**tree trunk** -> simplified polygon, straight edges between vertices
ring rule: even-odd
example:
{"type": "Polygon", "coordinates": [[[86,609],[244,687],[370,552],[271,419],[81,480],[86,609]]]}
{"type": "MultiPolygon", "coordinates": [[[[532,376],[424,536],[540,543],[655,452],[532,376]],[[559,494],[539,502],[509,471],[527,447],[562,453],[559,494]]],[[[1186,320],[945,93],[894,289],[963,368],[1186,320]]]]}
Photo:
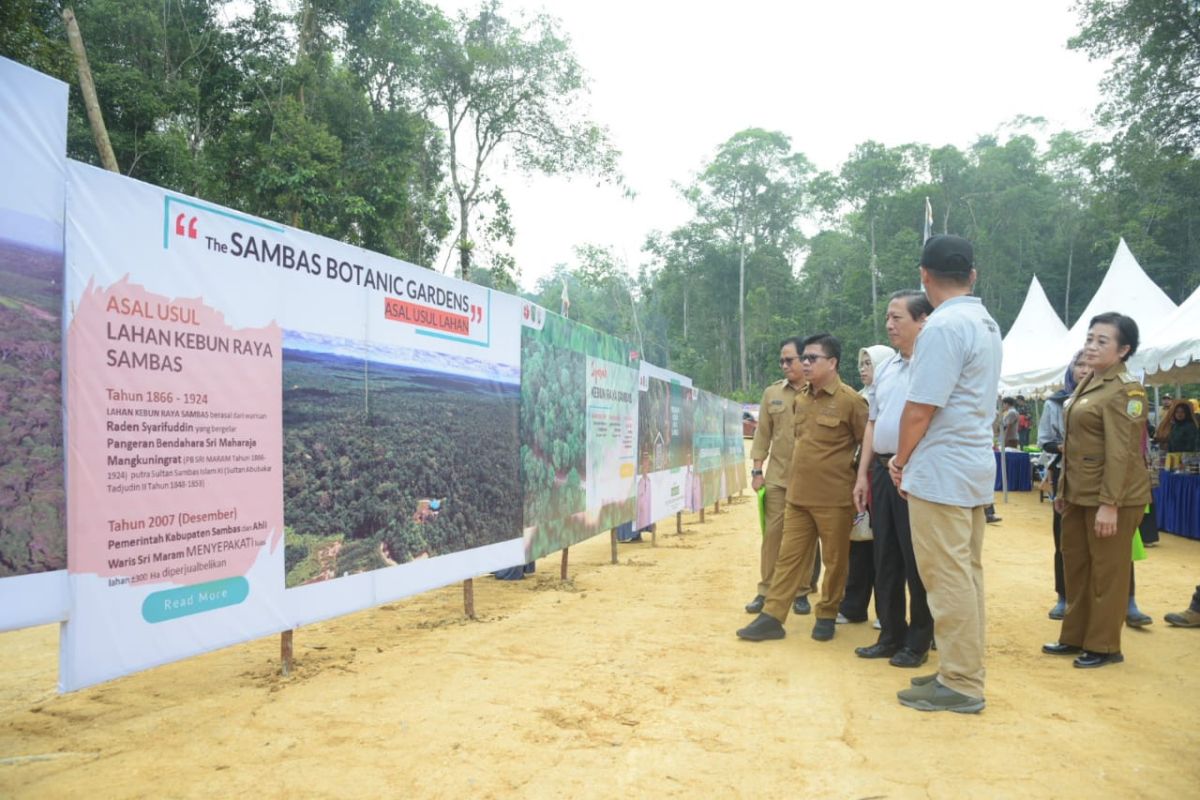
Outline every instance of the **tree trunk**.
{"type": "Polygon", "coordinates": [[[875,221],[873,215],[869,221],[870,243],[871,248],[870,259],[871,297],[871,310],[873,342],[879,342],[878,327],[879,322],[877,310],[877,263],[876,250],[875,221]]]}
{"type": "Polygon", "coordinates": [[[61,13],[66,25],[68,39],[75,56],[79,75],[80,87],[87,114],[102,165],[108,170],[119,173],[119,167],[107,133],[82,38],[73,10],[68,7],[61,13]]]}
{"type": "Polygon", "coordinates": [[[1073,262],[1073,255],[1074,243],[1073,236],[1069,243],[1068,260],[1066,275],[1066,281],[1064,305],[1064,323],[1070,328],[1069,304],[1070,300],[1070,290],[1073,262]]]}
{"type": "Polygon", "coordinates": [[[748,389],[747,374],[747,365],[745,339],[744,299],[745,293],[745,241],[743,233],[741,237],[739,252],[739,310],[738,314],[739,336],[740,385],[743,390],[748,389]]]}
{"type": "Polygon", "coordinates": [[[470,281],[471,265],[471,249],[469,229],[468,206],[465,200],[460,200],[460,221],[458,239],[460,266],[460,279],[464,281],[470,281]]]}

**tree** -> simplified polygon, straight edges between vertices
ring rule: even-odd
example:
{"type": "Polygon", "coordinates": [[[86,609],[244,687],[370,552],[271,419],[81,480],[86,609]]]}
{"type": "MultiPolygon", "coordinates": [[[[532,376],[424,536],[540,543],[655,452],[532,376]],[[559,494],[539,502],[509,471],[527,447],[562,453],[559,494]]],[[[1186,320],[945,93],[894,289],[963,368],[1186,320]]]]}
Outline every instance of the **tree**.
{"type": "Polygon", "coordinates": [[[786,253],[794,250],[802,239],[795,223],[804,209],[805,183],[813,168],[803,154],[791,152],[790,138],[779,132],[769,132],[759,128],[750,128],[737,133],[721,145],[716,155],[685,194],[700,215],[736,249],[738,261],[738,340],[740,388],[749,389],[746,344],[745,308],[747,256],[763,242],[786,253]]]}
{"type": "Polygon", "coordinates": [[[1101,124],[1119,126],[1124,134],[1145,135],[1169,147],[1178,147],[1190,153],[1200,144],[1200,8],[1194,0],[1082,0],[1076,4],[1081,26],[1079,34],[1069,40],[1069,48],[1085,51],[1092,59],[1113,58],[1103,88],[1107,97],[1098,110],[1101,124]]]}
{"type": "Polygon", "coordinates": [[[473,250],[472,219],[488,206],[493,212],[489,231],[494,238],[511,241],[512,232],[501,191],[489,181],[488,170],[499,154],[509,154],[520,169],[549,175],[570,172],[590,173],[605,179],[617,179],[617,152],[609,142],[607,132],[582,112],[587,89],[584,74],[556,20],[545,14],[511,20],[502,14],[499,0],[487,0],[473,16],[462,11],[455,21],[429,25],[433,37],[430,57],[418,64],[417,80],[429,112],[445,132],[450,187],[457,204],[459,277],[470,280],[473,250]]]}

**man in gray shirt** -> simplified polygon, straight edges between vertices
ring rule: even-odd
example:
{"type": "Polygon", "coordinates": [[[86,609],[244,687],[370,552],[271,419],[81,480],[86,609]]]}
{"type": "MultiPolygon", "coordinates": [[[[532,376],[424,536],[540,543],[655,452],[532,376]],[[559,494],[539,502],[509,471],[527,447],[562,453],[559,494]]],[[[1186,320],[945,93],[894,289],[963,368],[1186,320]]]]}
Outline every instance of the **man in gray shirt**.
{"type": "Polygon", "coordinates": [[[901,704],[922,710],[975,713],[984,709],[984,662],[985,620],[982,551],[986,506],[993,502],[995,465],[992,447],[992,425],[1002,357],[999,327],[971,291],[977,276],[971,243],[961,237],[941,235],[930,238],[922,253],[920,269],[922,284],[935,309],[917,338],[910,373],[910,386],[900,425],[899,446],[888,467],[894,481],[908,498],[915,556],[933,618],[939,651],[939,673],[912,679],[912,687],[898,693],[901,704]]]}

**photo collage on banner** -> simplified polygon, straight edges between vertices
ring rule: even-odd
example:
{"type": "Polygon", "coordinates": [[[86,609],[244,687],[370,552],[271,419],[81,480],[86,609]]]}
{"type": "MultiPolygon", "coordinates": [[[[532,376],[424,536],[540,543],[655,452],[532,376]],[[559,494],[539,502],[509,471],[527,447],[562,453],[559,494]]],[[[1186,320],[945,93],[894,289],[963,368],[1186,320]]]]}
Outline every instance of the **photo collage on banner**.
{"type": "Polygon", "coordinates": [[[519,301],[412,265],[71,162],[67,190],[67,299],[72,312],[67,329],[70,622],[64,628],[60,684],[68,690],[163,662],[348,612],[519,562],[521,517],[517,430],[520,394],[519,301]]]}
{"type": "Polygon", "coordinates": [[[725,458],[724,423],[724,399],[709,392],[697,389],[693,391],[694,405],[693,464],[695,472],[691,483],[692,489],[688,494],[688,508],[693,512],[724,498],[721,492],[725,458]]]}
{"type": "Polygon", "coordinates": [[[639,372],[637,501],[634,530],[640,530],[655,522],[685,509],[687,489],[693,482],[693,408],[691,379],[687,377],[642,361],[639,372]]]}
{"type": "Polygon", "coordinates": [[[635,505],[639,373],[626,342],[528,303],[522,312],[521,359],[520,444],[525,559],[526,563],[634,519],[635,505]]]}
{"type": "Polygon", "coordinates": [[[0,631],[65,620],[68,611],[66,502],[63,460],[62,378],[63,211],[66,161],[67,85],[0,56],[0,340],[0,631]]]}
{"type": "Polygon", "coordinates": [[[742,416],[742,404],[733,400],[723,399],[724,411],[724,487],[723,496],[731,496],[747,487],[742,416]]]}

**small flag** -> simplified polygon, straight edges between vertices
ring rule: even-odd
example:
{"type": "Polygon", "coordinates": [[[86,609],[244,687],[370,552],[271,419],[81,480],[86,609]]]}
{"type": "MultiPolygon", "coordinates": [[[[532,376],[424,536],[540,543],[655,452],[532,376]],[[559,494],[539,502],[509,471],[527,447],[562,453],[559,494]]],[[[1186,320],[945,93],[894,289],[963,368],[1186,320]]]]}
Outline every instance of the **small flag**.
{"type": "Polygon", "coordinates": [[[923,238],[923,244],[931,238],[933,225],[933,217],[932,208],[928,197],[926,195],[925,200],[925,216],[923,238]]]}

